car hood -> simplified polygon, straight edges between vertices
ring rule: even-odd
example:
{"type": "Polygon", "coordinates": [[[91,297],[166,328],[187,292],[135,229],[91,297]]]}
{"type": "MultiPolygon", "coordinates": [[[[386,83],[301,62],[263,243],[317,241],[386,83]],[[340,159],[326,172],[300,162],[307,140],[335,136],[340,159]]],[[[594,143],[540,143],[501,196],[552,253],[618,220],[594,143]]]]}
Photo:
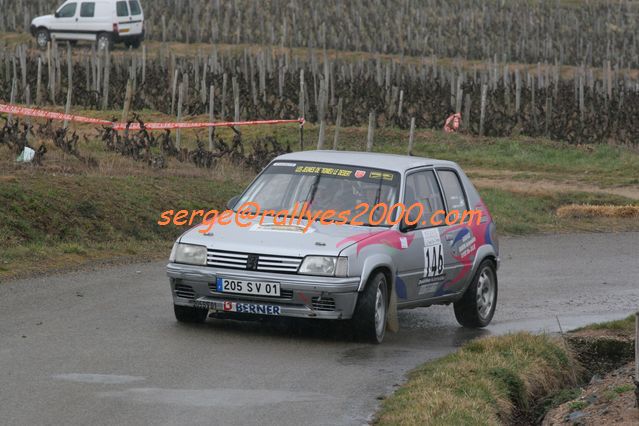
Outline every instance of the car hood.
{"type": "Polygon", "coordinates": [[[261,225],[257,219],[253,221],[245,220],[248,226],[241,227],[234,223],[224,226],[216,224],[206,233],[201,232],[209,227],[204,225],[199,225],[191,229],[181,236],[178,242],[190,244],[203,245],[210,249],[261,254],[275,254],[285,256],[302,257],[308,255],[337,255],[344,249],[385,229],[381,228],[328,224],[323,226],[318,222],[311,225],[307,231],[303,232],[306,222],[302,221],[300,225],[273,225],[271,218],[266,218],[261,225]]]}
{"type": "Polygon", "coordinates": [[[48,21],[54,18],[54,15],[43,15],[45,16],[40,16],[33,19],[31,23],[32,25],[37,26],[41,23],[48,21]]]}

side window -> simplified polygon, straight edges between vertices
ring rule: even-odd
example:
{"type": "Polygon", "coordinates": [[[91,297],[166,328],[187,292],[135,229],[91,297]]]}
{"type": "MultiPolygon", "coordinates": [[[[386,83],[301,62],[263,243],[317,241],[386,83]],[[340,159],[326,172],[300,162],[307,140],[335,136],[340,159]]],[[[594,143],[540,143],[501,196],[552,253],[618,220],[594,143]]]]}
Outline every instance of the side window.
{"type": "Polygon", "coordinates": [[[433,218],[434,213],[438,210],[444,210],[444,205],[440,189],[434,173],[432,170],[417,172],[407,176],[404,201],[406,209],[410,209],[411,206],[417,203],[421,203],[423,207],[423,214],[418,223],[418,229],[431,227],[431,219],[440,220],[442,215],[433,218]]]}
{"type": "Polygon", "coordinates": [[[438,175],[441,181],[449,212],[453,210],[463,211],[468,209],[466,201],[459,177],[455,172],[447,170],[438,170],[438,175]]]}
{"type": "Polygon", "coordinates": [[[125,17],[129,16],[128,6],[126,1],[118,1],[116,4],[117,16],[120,17],[125,17]]]}
{"type": "Polygon", "coordinates": [[[76,13],[77,3],[73,2],[74,3],[69,3],[64,6],[59,10],[58,15],[61,18],[69,18],[74,17],[76,13]]]}
{"type": "Polygon", "coordinates": [[[141,13],[141,8],[139,3],[138,0],[130,0],[129,2],[129,6],[131,11],[131,15],[140,15],[141,13]]]}
{"type": "Polygon", "coordinates": [[[80,13],[80,17],[90,18],[95,16],[95,3],[93,2],[85,2],[81,4],[80,13]]]}

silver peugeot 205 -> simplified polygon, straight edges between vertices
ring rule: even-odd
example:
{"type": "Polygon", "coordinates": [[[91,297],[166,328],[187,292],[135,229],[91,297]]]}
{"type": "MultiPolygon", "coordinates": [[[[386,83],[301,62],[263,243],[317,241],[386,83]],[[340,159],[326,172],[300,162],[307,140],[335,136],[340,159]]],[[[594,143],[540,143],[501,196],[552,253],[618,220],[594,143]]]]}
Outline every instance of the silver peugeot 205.
{"type": "Polygon", "coordinates": [[[497,303],[499,254],[495,224],[474,186],[456,163],[417,157],[355,152],[312,151],[287,154],[276,158],[262,171],[242,194],[230,200],[228,206],[235,218],[222,223],[203,223],[184,233],[175,243],[167,266],[177,321],[202,323],[207,317],[245,319],[256,316],[281,316],[351,321],[354,331],[365,340],[380,343],[384,337],[390,308],[410,308],[452,303],[458,323],[467,327],[485,327],[492,320],[497,303]],[[462,215],[472,219],[465,221],[452,220],[462,215]]]}

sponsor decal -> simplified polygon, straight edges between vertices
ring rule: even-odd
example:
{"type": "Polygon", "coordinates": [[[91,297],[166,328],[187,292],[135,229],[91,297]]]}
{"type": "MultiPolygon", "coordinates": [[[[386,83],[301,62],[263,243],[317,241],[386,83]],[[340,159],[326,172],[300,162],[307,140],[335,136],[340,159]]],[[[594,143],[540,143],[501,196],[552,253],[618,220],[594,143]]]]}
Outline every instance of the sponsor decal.
{"type": "Polygon", "coordinates": [[[224,301],[223,310],[226,312],[231,312],[252,314],[275,315],[280,315],[281,311],[280,306],[249,303],[224,301]]]}
{"type": "Polygon", "coordinates": [[[357,243],[357,255],[364,248],[370,245],[382,244],[398,250],[402,250],[409,247],[414,238],[414,234],[404,234],[396,230],[384,230],[386,231],[374,232],[368,232],[352,235],[340,241],[336,244],[336,247],[351,243],[357,243]],[[403,247],[404,243],[400,240],[402,237],[406,240],[405,247],[403,247]]]}
{"type": "Polygon", "coordinates": [[[316,231],[316,228],[310,227],[305,231],[306,226],[296,225],[288,225],[266,224],[254,224],[250,229],[250,231],[261,232],[277,232],[300,233],[312,233],[316,231]]]}
{"type": "Polygon", "coordinates": [[[354,178],[360,179],[366,176],[366,172],[361,170],[357,170],[354,175],[356,177],[354,178]]]}
{"type": "Polygon", "coordinates": [[[394,177],[394,174],[385,172],[373,171],[375,172],[370,172],[369,177],[372,179],[376,180],[380,180],[393,181],[394,177]]]}
{"type": "Polygon", "coordinates": [[[273,166],[278,167],[296,167],[296,163],[278,162],[276,163],[274,163],[273,166]]]}
{"type": "Polygon", "coordinates": [[[353,171],[339,168],[328,167],[312,166],[297,166],[294,173],[311,174],[315,174],[330,175],[344,177],[350,177],[353,173],[353,171]]]}
{"type": "Polygon", "coordinates": [[[439,276],[431,277],[425,277],[421,279],[418,283],[418,294],[423,295],[436,293],[437,291],[443,283],[445,279],[444,274],[439,276]]]}

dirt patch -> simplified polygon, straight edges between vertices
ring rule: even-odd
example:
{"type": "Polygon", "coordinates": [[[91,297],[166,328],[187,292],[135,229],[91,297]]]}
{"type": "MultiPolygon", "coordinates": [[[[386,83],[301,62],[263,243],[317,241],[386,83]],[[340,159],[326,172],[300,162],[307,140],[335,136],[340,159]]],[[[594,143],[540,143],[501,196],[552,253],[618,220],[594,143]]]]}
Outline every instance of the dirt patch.
{"type": "Polygon", "coordinates": [[[608,424],[627,425],[639,425],[639,410],[634,406],[636,400],[634,392],[635,386],[633,382],[634,361],[607,374],[603,378],[599,376],[594,376],[588,385],[583,389],[579,398],[569,401],[550,411],[541,424],[545,426],[572,424],[587,425],[604,425],[608,424]]]}
{"type": "Polygon", "coordinates": [[[611,194],[625,197],[634,200],[639,200],[639,187],[633,186],[602,188],[588,184],[572,182],[556,182],[545,180],[525,181],[508,180],[503,178],[476,177],[471,180],[479,188],[498,188],[515,192],[529,193],[552,192],[586,192],[600,194],[611,194]]]}
{"type": "Polygon", "coordinates": [[[606,217],[628,218],[635,217],[639,217],[639,206],[629,205],[620,206],[608,205],[603,206],[597,205],[569,205],[560,207],[557,211],[557,215],[560,217],[581,218],[606,217]]]}

